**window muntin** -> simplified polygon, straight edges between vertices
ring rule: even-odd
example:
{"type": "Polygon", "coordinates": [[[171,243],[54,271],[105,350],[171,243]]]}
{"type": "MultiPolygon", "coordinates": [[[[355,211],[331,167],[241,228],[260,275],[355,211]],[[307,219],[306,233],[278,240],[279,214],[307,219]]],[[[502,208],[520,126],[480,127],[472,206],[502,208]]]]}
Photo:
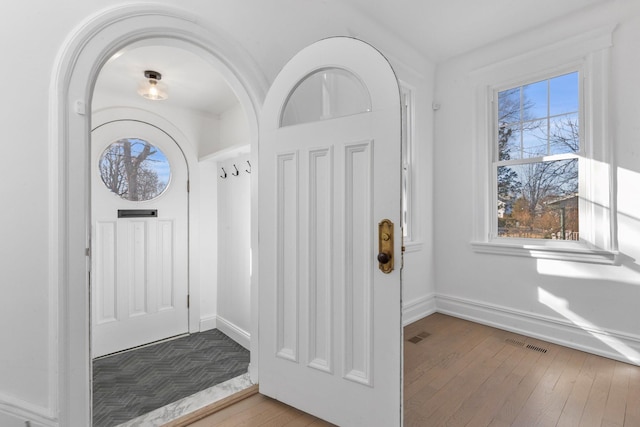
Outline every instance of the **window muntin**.
{"type": "Polygon", "coordinates": [[[102,181],[108,190],[125,200],[134,201],[147,201],[159,197],[168,187],[171,175],[171,170],[169,162],[165,154],[157,147],[142,139],[136,138],[124,138],[111,143],[104,151],[99,160],[99,171],[102,181]]]}
{"type": "Polygon", "coordinates": [[[579,164],[578,157],[581,151],[580,122],[579,72],[578,71],[500,91],[497,94],[495,153],[494,157],[495,187],[497,194],[497,237],[572,240],[579,240],[579,164]]]}
{"type": "Polygon", "coordinates": [[[281,127],[346,116],[371,111],[371,99],[368,90],[359,78],[350,71],[338,68],[327,68],[313,72],[302,80],[293,90],[286,102],[281,119],[281,127]]]}

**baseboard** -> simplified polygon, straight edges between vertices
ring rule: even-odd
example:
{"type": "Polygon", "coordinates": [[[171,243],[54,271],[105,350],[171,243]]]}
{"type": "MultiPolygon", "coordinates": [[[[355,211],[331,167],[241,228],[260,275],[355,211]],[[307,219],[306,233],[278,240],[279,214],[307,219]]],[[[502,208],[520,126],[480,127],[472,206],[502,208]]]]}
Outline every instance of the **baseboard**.
{"type": "Polygon", "coordinates": [[[202,318],[201,317],[199,331],[202,332],[209,330],[216,329],[217,327],[217,317],[218,316],[214,315],[213,316],[209,316],[202,318]]]}
{"type": "Polygon", "coordinates": [[[0,410],[0,426],[7,427],[24,427],[26,423],[25,424],[26,419],[23,417],[19,417],[15,415],[11,414],[7,414],[0,410]]]}
{"type": "Polygon", "coordinates": [[[24,427],[27,420],[32,427],[53,427],[58,426],[58,421],[50,417],[45,408],[38,407],[27,402],[8,396],[0,394],[0,426],[5,426],[10,427],[14,426],[19,427],[24,427]]]}
{"type": "Polygon", "coordinates": [[[436,312],[435,294],[431,294],[429,295],[423,296],[407,302],[403,302],[402,315],[402,319],[403,327],[436,312]]]}
{"type": "Polygon", "coordinates": [[[245,348],[249,350],[250,348],[250,334],[224,318],[218,315],[216,319],[217,329],[219,330],[239,344],[245,348]]]}
{"type": "Polygon", "coordinates": [[[579,326],[565,319],[526,312],[502,306],[494,305],[447,295],[437,294],[435,298],[436,311],[442,313],[531,337],[631,364],[640,365],[640,336],[614,331],[600,329],[594,326],[590,327],[579,326]]]}

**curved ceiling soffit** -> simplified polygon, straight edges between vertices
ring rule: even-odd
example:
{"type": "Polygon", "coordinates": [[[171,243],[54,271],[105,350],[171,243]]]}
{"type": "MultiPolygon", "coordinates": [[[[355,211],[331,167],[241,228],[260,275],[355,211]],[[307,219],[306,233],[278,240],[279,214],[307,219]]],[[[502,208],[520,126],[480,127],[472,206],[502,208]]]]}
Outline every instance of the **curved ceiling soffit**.
{"type": "MultiPolygon", "coordinates": [[[[156,5],[122,5],[103,10],[89,17],[74,29],[67,37],[57,55],[52,84],[53,96],[64,95],[74,73],[78,72],[87,73],[87,86],[84,90],[85,94],[89,94],[103,65],[117,52],[130,46],[157,39],[173,40],[183,43],[183,47],[191,45],[196,51],[200,50],[208,54],[222,65],[221,71],[238,96],[244,108],[251,107],[257,118],[269,86],[268,81],[256,62],[244,47],[219,30],[203,27],[197,17],[184,10],[156,5]],[[246,92],[249,98],[243,99],[242,92],[246,92]],[[93,63],[82,64],[88,60],[93,63]]],[[[88,102],[88,96],[84,96],[85,102],[88,102]]]]}

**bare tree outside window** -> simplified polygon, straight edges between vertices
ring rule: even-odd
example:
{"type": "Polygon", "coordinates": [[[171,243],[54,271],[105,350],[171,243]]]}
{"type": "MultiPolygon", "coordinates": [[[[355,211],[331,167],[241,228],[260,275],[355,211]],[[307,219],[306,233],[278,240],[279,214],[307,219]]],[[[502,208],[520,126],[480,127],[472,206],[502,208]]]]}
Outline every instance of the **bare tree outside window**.
{"type": "Polygon", "coordinates": [[[165,190],[169,183],[170,171],[168,160],[162,151],[148,142],[137,138],[125,138],[112,143],[103,153],[99,162],[99,169],[102,180],[110,191],[126,200],[135,201],[144,201],[156,198],[165,190]]]}
{"type": "Polygon", "coordinates": [[[498,92],[497,142],[497,157],[496,161],[498,208],[498,237],[504,237],[579,240],[578,183],[578,154],[580,147],[579,122],[578,72],[498,92]]]}

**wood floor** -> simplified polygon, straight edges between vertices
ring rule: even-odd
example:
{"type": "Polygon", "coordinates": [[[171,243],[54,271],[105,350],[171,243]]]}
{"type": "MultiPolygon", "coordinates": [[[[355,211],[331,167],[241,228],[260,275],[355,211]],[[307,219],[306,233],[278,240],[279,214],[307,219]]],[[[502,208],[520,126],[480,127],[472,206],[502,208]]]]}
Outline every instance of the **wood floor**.
{"type": "MultiPolygon", "coordinates": [[[[640,367],[634,366],[440,314],[435,314],[405,327],[405,426],[435,427],[440,426],[581,426],[640,426],[640,367]]],[[[196,427],[215,426],[330,426],[325,422],[261,395],[257,394],[190,425],[196,427]]]]}
{"type": "Polygon", "coordinates": [[[640,368],[627,364],[440,314],[434,314],[405,328],[405,426],[618,426],[640,426],[640,368]],[[407,340],[422,332],[431,333],[428,337],[414,344],[407,340]]]}
{"type": "Polygon", "coordinates": [[[305,426],[314,427],[318,427],[333,426],[333,425],[282,403],[260,394],[255,394],[231,406],[225,408],[207,417],[188,425],[192,427],[237,427],[242,426],[279,427],[283,426],[290,427],[301,427],[305,426]]]}

